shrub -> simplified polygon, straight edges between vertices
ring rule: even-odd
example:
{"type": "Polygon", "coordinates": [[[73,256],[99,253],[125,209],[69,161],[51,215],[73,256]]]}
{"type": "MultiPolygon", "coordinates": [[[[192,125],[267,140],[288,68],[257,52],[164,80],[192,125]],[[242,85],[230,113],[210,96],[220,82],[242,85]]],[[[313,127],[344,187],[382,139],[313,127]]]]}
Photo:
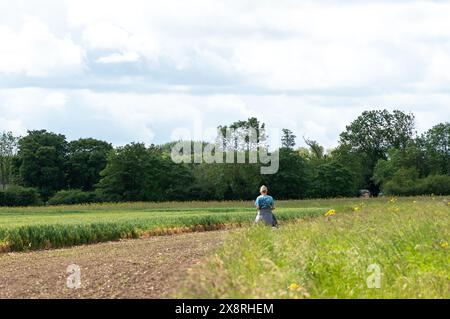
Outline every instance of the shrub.
{"type": "Polygon", "coordinates": [[[19,186],[12,186],[5,190],[0,191],[0,206],[27,206],[38,205],[42,204],[39,194],[37,190],[33,188],[27,188],[19,186]]]}
{"type": "Polygon", "coordinates": [[[64,190],[57,192],[54,196],[49,199],[48,204],[51,205],[65,205],[78,204],[91,203],[98,202],[98,200],[95,192],[85,192],[81,190],[64,190]]]}
{"type": "Polygon", "coordinates": [[[431,175],[421,180],[419,187],[420,193],[430,195],[428,194],[443,195],[450,195],[450,176],[446,175],[431,175]]]}
{"type": "MultiPolygon", "coordinates": [[[[435,194],[436,195],[450,195],[450,176],[444,175],[431,175],[425,178],[419,179],[410,178],[405,175],[401,175],[405,178],[394,178],[384,184],[383,191],[384,193],[392,195],[406,196],[425,195],[435,194]]],[[[397,173],[395,177],[400,177],[397,173]]]]}

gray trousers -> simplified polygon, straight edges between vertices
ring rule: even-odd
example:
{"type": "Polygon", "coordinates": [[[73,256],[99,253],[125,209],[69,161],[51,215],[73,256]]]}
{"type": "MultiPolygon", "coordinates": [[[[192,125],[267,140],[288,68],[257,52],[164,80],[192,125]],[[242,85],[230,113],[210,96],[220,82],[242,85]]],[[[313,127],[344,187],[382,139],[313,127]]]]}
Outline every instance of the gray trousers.
{"type": "Polygon", "coordinates": [[[266,225],[271,226],[277,226],[277,221],[272,211],[272,209],[260,209],[256,217],[255,223],[264,222],[266,225]]]}

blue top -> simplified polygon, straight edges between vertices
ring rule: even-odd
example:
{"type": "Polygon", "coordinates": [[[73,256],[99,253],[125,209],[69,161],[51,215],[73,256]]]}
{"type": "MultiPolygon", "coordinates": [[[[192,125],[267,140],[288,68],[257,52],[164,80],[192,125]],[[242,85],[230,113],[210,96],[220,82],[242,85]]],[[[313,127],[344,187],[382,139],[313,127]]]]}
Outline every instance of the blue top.
{"type": "Polygon", "coordinates": [[[258,205],[260,209],[271,209],[273,206],[274,208],[274,201],[272,197],[268,195],[261,195],[256,199],[255,204],[257,207],[258,205]]]}

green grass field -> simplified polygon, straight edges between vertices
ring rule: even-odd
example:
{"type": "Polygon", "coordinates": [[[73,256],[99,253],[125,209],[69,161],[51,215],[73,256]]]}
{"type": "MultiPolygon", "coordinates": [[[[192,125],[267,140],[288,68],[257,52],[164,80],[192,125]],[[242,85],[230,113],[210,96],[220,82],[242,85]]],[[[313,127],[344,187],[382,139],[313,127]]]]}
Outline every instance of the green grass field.
{"type": "MultiPolygon", "coordinates": [[[[248,225],[254,220],[255,212],[252,202],[191,202],[187,203],[131,203],[46,207],[0,208],[0,251],[16,251],[63,247],[84,244],[115,240],[123,238],[136,238],[145,236],[169,234],[192,231],[213,230],[239,226],[248,225]]],[[[280,208],[276,213],[280,221],[304,217],[321,215],[327,208],[323,202],[279,202],[280,208]]],[[[342,201],[342,206],[349,205],[347,201],[342,201]]]]}
{"type": "Polygon", "coordinates": [[[205,263],[193,270],[179,296],[197,298],[449,298],[450,277],[449,258],[450,203],[447,198],[432,197],[383,199],[352,202],[354,211],[349,214],[345,207],[351,202],[339,201],[320,202],[336,210],[336,214],[328,217],[323,216],[291,222],[275,230],[265,227],[254,227],[234,231],[222,249],[205,263]],[[370,279],[371,289],[367,283],[369,276],[374,279],[376,269],[380,271],[379,289],[370,279]]]}

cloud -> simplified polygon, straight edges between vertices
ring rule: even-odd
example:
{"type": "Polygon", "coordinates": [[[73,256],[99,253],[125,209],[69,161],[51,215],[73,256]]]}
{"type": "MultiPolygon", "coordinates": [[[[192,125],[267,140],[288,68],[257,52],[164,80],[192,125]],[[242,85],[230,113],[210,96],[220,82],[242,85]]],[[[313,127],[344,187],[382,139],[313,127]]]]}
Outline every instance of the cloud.
{"type": "Polygon", "coordinates": [[[115,53],[105,56],[103,56],[97,59],[95,63],[104,63],[102,64],[114,63],[135,62],[139,60],[139,56],[137,53],[133,52],[127,52],[123,53],[115,53]]]}
{"type": "MultiPolygon", "coordinates": [[[[269,136],[278,139],[277,135],[283,127],[293,130],[297,136],[297,145],[304,145],[302,137],[316,140],[327,148],[336,147],[340,132],[364,110],[377,108],[376,105],[386,105],[388,110],[399,109],[416,114],[417,125],[420,133],[443,121],[450,119],[450,96],[443,94],[388,94],[369,98],[357,96],[352,98],[344,97],[260,95],[237,95],[229,94],[207,95],[194,95],[182,93],[147,94],[125,93],[95,92],[88,90],[69,90],[65,91],[42,89],[1,89],[0,94],[0,121],[1,129],[10,129],[21,135],[27,129],[39,129],[43,128],[66,134],[69,139],[91,136],[109,141],[119,146],[133,141],[141,141],[147,143],[163,143],[172,139],[175,131],[189,131],[190,138],[198,140],[209,137],[218,125],[224,125],[254,116],[267,124],[269,136]]],[[[279,140],[271,143],[276,146],[279,140]]]]}
{"type": "Polygon", "coordinates": [[[0,73],[9,74],[21,74],[32,77],[44,77],[59,74],[69,75],[82,72],[84,64],[82,48],[73,42],[71,38],[67,36],[60,38],[55,37],[44,23],[34,18],[28,18],[18,32],[7,26],[0,26],[0,68],[0,73]]]}
{"type": "Polygon", "coordinates": [[[201,0],[184,1],[108,0],[44,0],[25,2],[0,1],[0,86],[0,129],[12,129],[22,132],[26,129],[45,128],[65,133],[71,138],[90,136],[109,140],[118,145],[135,140],[160,143],[169,140],[174,129],[184,127],[194,130],[200,125],[209,128],[252,116],[258,117],[271,127],[279,129],[285,127],[294,129],[301,144],[303,136],[316,139],[327,147],[335,146],[339,134],[349,122],[364,110],[381,108],[410,110],[416,114],[419,130],[424,131],[439,122],[450,121],[450,75],[450,1],[366,1],[344,0],[305,1],[283,0],[275,2],[252,0],[227,1],[201,0]]]}

